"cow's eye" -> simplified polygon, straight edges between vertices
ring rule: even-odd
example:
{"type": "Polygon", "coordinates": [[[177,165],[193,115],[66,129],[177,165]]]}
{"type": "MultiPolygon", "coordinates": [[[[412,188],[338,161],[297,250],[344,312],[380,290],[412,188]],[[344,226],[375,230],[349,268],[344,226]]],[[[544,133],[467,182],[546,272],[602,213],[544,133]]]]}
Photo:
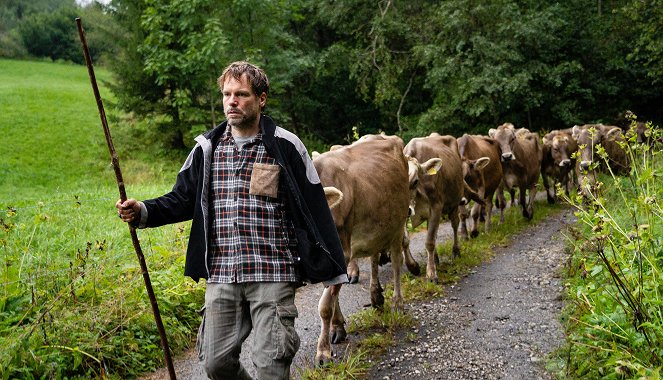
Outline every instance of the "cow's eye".
{"type": "Polygon", "coordinates": [[[417,179],[415,180],[414,180],[410,187],[410,189],[413,189],[417,187],[419,180],[417,179]]]}

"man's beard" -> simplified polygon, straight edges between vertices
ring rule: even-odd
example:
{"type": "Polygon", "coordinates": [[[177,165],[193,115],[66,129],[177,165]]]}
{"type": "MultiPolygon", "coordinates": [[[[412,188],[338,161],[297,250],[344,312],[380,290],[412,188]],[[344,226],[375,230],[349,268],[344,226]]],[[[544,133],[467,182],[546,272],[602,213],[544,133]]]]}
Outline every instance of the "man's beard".
{"type": "Polygon", "coordinates": [[[240,130],[247,130],[252,128],[258,116],[258,113],[254,113],[252,114],[235,114],[235,116],[241,116],[239,117],[230,117],[226,116],[229,125],[240,130]]]}

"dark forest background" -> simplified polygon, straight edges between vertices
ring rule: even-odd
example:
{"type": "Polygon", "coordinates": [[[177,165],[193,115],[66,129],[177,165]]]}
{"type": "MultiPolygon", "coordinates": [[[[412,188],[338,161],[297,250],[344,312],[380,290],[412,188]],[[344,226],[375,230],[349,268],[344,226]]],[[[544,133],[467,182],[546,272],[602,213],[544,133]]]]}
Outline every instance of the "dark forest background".
{"type": "Polygon", "coordinates": [[[597,122],[624,125],[624,111],[633,111],[640,120],[651,120],[660,125],[663,115],[663,0],[571,0],[556,2],[519,0],[460,0],[438,1],[410,0],[112,0],[107,4],[92,2],[83,6],[73,0],[0,0],[0,57],[19,59],[44,59],[84,64],[74,19],[81,16],[95,65],[107,68],[113,73],[111,107],[129,113],[134,120],[149,120],[155,136],[172,149],[183,149],[192,144],[192,136],[224,120],[216,79],[227,63],[242,59],[261,65],[270,77],[272,87],[267,112],[281,125],[310,141],[325,145],[347,142],[357,130],[359,134],[382,132],[408,138],[436,132],[458,136],[465,132],[485,134],[488,129],[507,121],[538,132],[597,122]]]}

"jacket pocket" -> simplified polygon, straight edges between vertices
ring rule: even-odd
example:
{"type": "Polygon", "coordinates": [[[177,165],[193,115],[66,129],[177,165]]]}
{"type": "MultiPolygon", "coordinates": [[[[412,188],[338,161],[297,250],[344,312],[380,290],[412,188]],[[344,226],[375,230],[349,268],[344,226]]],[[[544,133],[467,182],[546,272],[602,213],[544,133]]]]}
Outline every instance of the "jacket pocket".
{"type": "Polygon", "coordinates": [[[278,165],[255,163],[252,170],[250,183],[249,194],[253,195],[268,196],[274,198],[276,198],[278,194],[278,188],[280,168],[278,165]]]}

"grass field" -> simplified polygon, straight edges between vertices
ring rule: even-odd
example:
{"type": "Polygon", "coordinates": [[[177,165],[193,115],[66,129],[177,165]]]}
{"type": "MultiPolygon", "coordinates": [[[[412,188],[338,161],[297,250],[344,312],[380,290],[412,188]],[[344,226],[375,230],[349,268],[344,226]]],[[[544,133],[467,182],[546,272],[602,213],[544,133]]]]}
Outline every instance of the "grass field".
{"type": "MultiPolygon", "coordinates": [[[[161,365],[162,354],[143,280],[126,226],[116,216],[114,204],[119,195],[87,70],[84,66],[39,62],[0,60],[0,264],[0,378],[87,378],[108,375],[112,378],[128,378],[161,365]]],[[[139,232],[139,234],[172,348],[177,352],[189,345],[198,318],[194,308],[201,302],[202,288],[181,275],[188,223],[139,232]]],[[[141,199],[159,195],[169,190],[181,162],[167,161],[148,149],[134,160],[123,161],[123,141],[129,141],[123,133],[133,127],[125,122],[120,128],[111,123],[129,196],[141,199]]],[[[110,79],[107,72],[97,68],[96,73],[104,103],[110,102],[102,81],[110,79]]]]}

